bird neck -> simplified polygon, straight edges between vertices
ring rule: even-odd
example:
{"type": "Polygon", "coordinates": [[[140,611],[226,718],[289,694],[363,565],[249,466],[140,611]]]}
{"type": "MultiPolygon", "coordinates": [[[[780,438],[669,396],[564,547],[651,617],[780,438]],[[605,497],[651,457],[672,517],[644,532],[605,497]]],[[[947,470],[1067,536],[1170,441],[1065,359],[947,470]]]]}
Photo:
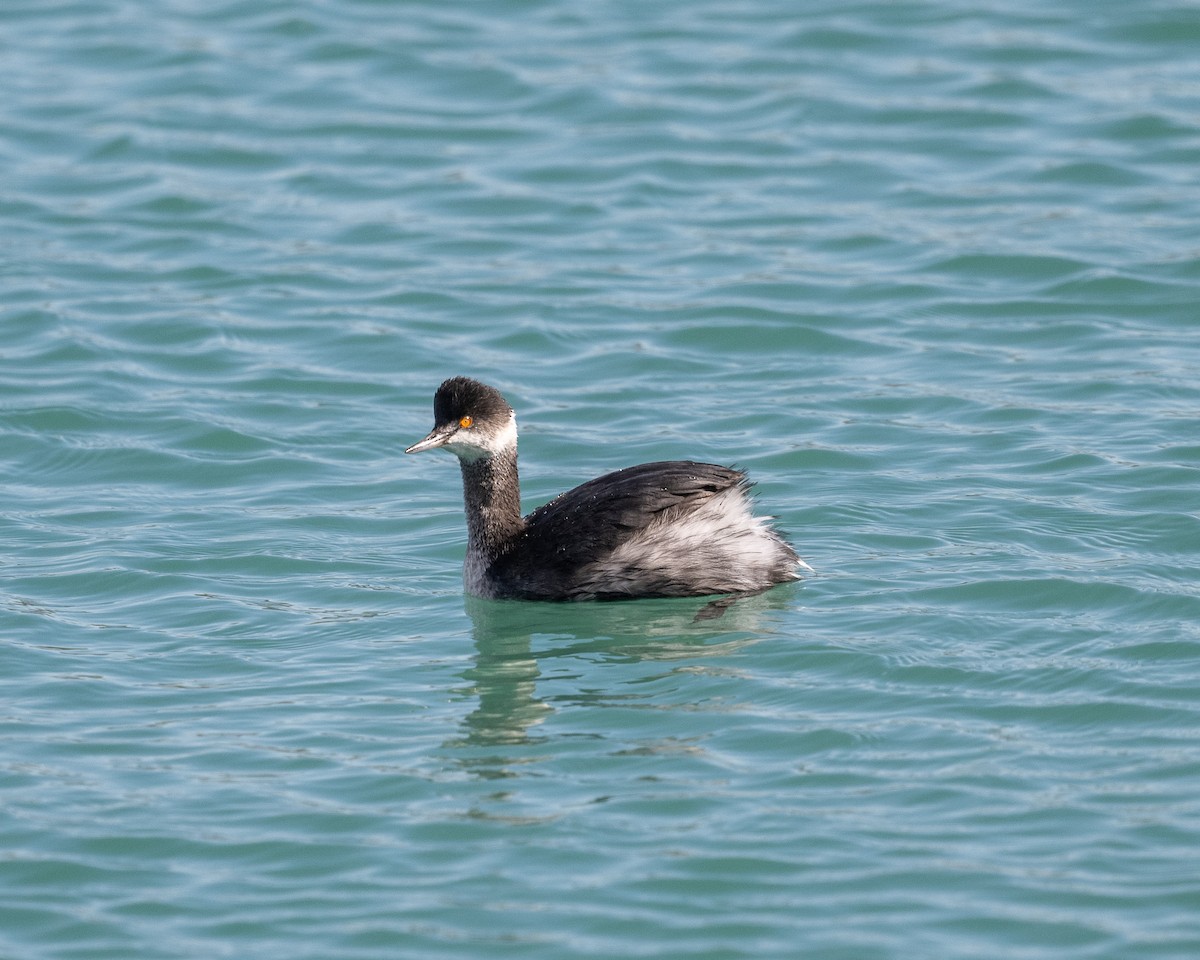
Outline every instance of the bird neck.
{"type": "Polygon", "coordinates": [[[516,449],[504,449],[492,456],[469,461],[460,459],[468,533],[468,549],[474,556],[489,562],[499,555],[507,544],[525,528],[520,507],[520,493],[516,449]]]}

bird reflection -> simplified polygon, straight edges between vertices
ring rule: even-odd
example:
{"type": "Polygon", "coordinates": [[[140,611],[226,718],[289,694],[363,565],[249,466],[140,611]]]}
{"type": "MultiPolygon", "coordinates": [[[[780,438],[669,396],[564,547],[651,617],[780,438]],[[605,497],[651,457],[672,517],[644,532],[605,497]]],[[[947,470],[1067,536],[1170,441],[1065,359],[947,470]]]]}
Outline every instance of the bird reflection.
{"type": "Polygon", "coordinates": [[[707,603],[690,600],[645,600],[629,602],[564,604],[500,601],[464,596],[466,611],[472,622],[476,654],[473,664],[461,673],[465,684],[461,692],[478,700],[477,706],[464,718],[459,734],[444,746],[462,751],[455,759],[477,777],[496,778],[519,776],[519,768],[539,761],[536,752],[528,750],[547,739],[537,728],[559,708],[583,693],[569,691],[546,699],[537,689],[548,682],[543,676],[542,665],[598,658],[613,660],[680,660],[725,654],[760,637],[771,612],[788,606],[792,590],[784,588],[753,596],[707,603]]]}

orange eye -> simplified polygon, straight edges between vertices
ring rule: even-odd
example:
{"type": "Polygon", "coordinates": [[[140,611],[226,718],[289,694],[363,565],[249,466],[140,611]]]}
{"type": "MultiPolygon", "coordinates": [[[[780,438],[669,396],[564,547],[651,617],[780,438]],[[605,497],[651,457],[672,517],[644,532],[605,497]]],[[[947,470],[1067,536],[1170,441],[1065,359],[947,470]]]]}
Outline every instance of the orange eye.
{"type": "Polygon", "coordinates": [[[470,428],[473,424],[473,418],[469,416],[465,416],[460,419],[459,424],[461,428],[470,428]]]}

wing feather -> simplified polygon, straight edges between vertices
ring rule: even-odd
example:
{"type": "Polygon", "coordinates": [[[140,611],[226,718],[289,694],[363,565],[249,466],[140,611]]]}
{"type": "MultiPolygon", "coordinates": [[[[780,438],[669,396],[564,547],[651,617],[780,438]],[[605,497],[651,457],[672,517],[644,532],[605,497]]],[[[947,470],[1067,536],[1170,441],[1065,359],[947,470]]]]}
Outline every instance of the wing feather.
{"type": "Polygon", "coordinates": [[[506,595],[531,597],[560,595],[564,581],[569,582],[583,567],[608,554],[635,532],[649,525],[667,511],[683,517],[727,489],[749,483],[742,472],[718,465],[688,461],[668,461],[643,464],[603,475],[566,492],[526,516],[526,529],[491,566],[491,576],[506,587],[506,595]]]}

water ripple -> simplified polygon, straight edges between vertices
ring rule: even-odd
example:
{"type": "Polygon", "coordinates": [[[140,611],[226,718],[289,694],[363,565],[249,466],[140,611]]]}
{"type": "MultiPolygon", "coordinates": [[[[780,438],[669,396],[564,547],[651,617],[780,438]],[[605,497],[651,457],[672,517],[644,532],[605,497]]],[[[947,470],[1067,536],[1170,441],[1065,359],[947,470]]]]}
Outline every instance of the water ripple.
{"type": "Polygon", "coordinates": [[[0,954],[7,956],[610,956],[1192,958],[1200,951],[1195,874],[1197,591],[1197,257],[1195,15],[1178,2],[1106,9],[936,2],[800,8],[757,0],[670,5],[522,1],[484,9],[363,1],[124,4],[78,1],[5,5],[0,126],[3,322],[0,429],[4,442],[2,711],[0,954]],[[694,602],[560,606],[462,603],[459,480],[451,463],[400,456],[429,427],[431,389],[452,372],[496,381],[519,408],[527,503],[629,461],[685,456],[741,464],[819,575],[697,622],[694,602]]]}

